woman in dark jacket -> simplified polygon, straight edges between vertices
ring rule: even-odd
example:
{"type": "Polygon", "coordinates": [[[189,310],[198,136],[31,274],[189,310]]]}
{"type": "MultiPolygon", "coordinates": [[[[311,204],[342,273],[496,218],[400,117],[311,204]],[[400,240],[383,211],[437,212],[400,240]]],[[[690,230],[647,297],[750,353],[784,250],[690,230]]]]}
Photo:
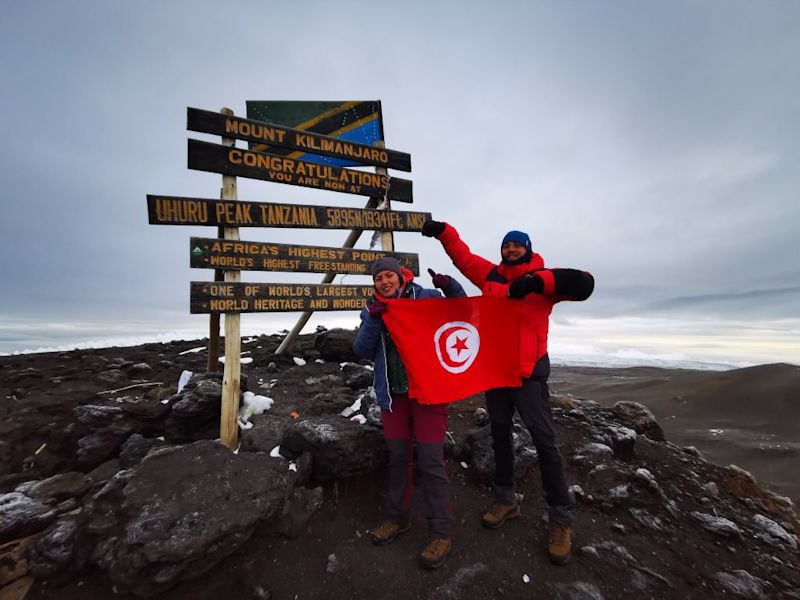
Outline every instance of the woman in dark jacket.
{"type": "MultiPolygon", "coordinates": [[[[450,491],[443,451],[443,444],[447,426],[447,404],[425,405],[409,397],[406,370],[381,316],[391,307],[384,299],[410,299],[442,297],[438,290],[424,288],[413,282],[413,274],[392,257],[384,257],[375,262],[371,269],[376,291],[375,297],[361,313],[361,324],[353,346],[355,354],[374,361],[374,384],[377,400],[381,408],[384,434],[389,455],[389,484],[388,503],[384,511],[383,520],[369,535],[376,545],[386,545],[410,529],[409,512],[412,489],[411,464],[415,453],[421,476],[431,540],[420,556],[421,565],[428,568],[436,568],[444,564],[451,547],[451,525],[450,491]]],[[[450,297],[465,295],[460,283],[445,275],[435,274],[432,281],[450,297]]]]}

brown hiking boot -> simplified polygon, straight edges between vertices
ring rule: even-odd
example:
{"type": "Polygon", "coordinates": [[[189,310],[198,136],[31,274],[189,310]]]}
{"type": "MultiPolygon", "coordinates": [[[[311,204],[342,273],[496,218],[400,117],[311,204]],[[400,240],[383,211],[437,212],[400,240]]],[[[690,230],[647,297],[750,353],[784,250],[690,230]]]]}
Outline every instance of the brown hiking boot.
{"type": "Polygon", "coordinates": [[[450,538],[441,538],[432,540],[420,555],[420,563],[422,567],[430,569],[436,569],[443,565],[447,558],[452,545],[450,538]]]}
{"type": "Polygon", "coordinates": [[[564,565],[570,560],[572,543],[571,539],[572,535],[572,528],[555,523],[551,523],[548,541],[548,553],[551,564],[564,565]]]}
{"type": "Polygon", "coordinates": [[[494,504],[482,517],[482,522],[483,526],[489,529],[496,529],[502,526],[506,520],[516,518],[521,516],[519,505],[515,503],[512,505],[494,504]]]}
{"type": "Polygon", "coordinates": [[[380,546],[386,545],[392,542],[400,535],[409,531],[410,529],[410,522],[403,525],[392,522],[387,520],[380,523],[380,525],[370,533],[370,537],[373,543],[380,546]]]}

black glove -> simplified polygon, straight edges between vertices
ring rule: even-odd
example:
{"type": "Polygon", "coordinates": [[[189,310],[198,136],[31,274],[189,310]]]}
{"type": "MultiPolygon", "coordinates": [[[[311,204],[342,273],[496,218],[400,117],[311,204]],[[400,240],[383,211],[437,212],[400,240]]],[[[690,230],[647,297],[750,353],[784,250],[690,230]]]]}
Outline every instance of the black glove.
{"type": "Polygon", "coordinates": [[[434,287],[444,290],[450,287],[452,283],[452,279],[449,275],[435,273],[431,268],[428,268],[428,272],[431,276],[434,287]]]}
{"type": "Polygon", "coordinates": [[[433,237],[438,238],[443,232],[445,228],[445,223],[432,220],[427,220],[423,225],[421,231],[422,235],[426,237],[433,237]]]}
{"type": "Polygon", "coordinates": [[[526,275],[511,283],[508,289],[508,297],[515,299],[521,299],[530,293],[542,293],[544,285],[543,279],[535,275],[526,275]]]}

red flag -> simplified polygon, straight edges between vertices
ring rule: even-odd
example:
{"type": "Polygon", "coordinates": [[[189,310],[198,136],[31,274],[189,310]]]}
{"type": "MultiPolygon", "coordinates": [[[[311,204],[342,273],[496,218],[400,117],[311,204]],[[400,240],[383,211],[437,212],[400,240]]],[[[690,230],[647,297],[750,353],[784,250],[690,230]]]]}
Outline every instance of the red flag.
{"type": "Polygon", "coordinates": [[[519,353],[520,302],[501,297],[481,296],[464,298],[433,298],[408,301],[401,299],[392,302],[382,317],[406,369],[409,385],[409,395],[424,404],[440,404],[462,399],[479,392],[498,387],[520,387],[522,378],[519,353]]]}

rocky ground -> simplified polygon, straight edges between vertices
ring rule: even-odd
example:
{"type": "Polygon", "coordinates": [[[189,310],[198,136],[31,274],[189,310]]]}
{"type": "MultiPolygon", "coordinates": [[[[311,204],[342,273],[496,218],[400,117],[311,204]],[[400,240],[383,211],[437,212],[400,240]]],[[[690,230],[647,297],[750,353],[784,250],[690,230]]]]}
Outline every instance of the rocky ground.
{"type": "MultiPolygon", "coordinates": [[[[269,598],[482,598],[800,598],[799,523],[791,500],[760,485],[746,470],[709,463],[698,450],[669,442],[676,438],[644,405],[650,379],[652,396],[664,393],[676,379],[696,391],[703,374],[657,370],[644,373],[557,367],[552,376],[554,410],[570,483],[578,502],[575,557],[565,568],[549,565],[544,552],[546,527],[535,453],[524,429],[517,427],[517,453],[523,516],[498,531],[483,530],[478,519],[487,505],[492,459],[489,435],[480,395],[452,405],[447,453],[456,522],[453,551],[445,567],[433,572],[419,570],[416,559],[427,540],[421,502],[416,501],[411,531],[389,547],[372,547],[366,535],[378,518],[384,475],[379,413],[371,396],[371,366],[350,354],[351,331],[333,330],[302,337],[291,357],[273,356],[280,337],[264,336],[244,341],[243,390],[272,400],[269,410],[251,417],[236,455],[217,443],[221,375],[206,375],[202,343],[184,342],[0,358],[0,600],[28,598],[269,598]],[[178,381],[184,370],[199,373],[178,393],[178,381]]],[[[792,381],[797,367],[770,366],[792,381]]],[[[754,376],[730,371],[741,387],[754,376]]]]}

